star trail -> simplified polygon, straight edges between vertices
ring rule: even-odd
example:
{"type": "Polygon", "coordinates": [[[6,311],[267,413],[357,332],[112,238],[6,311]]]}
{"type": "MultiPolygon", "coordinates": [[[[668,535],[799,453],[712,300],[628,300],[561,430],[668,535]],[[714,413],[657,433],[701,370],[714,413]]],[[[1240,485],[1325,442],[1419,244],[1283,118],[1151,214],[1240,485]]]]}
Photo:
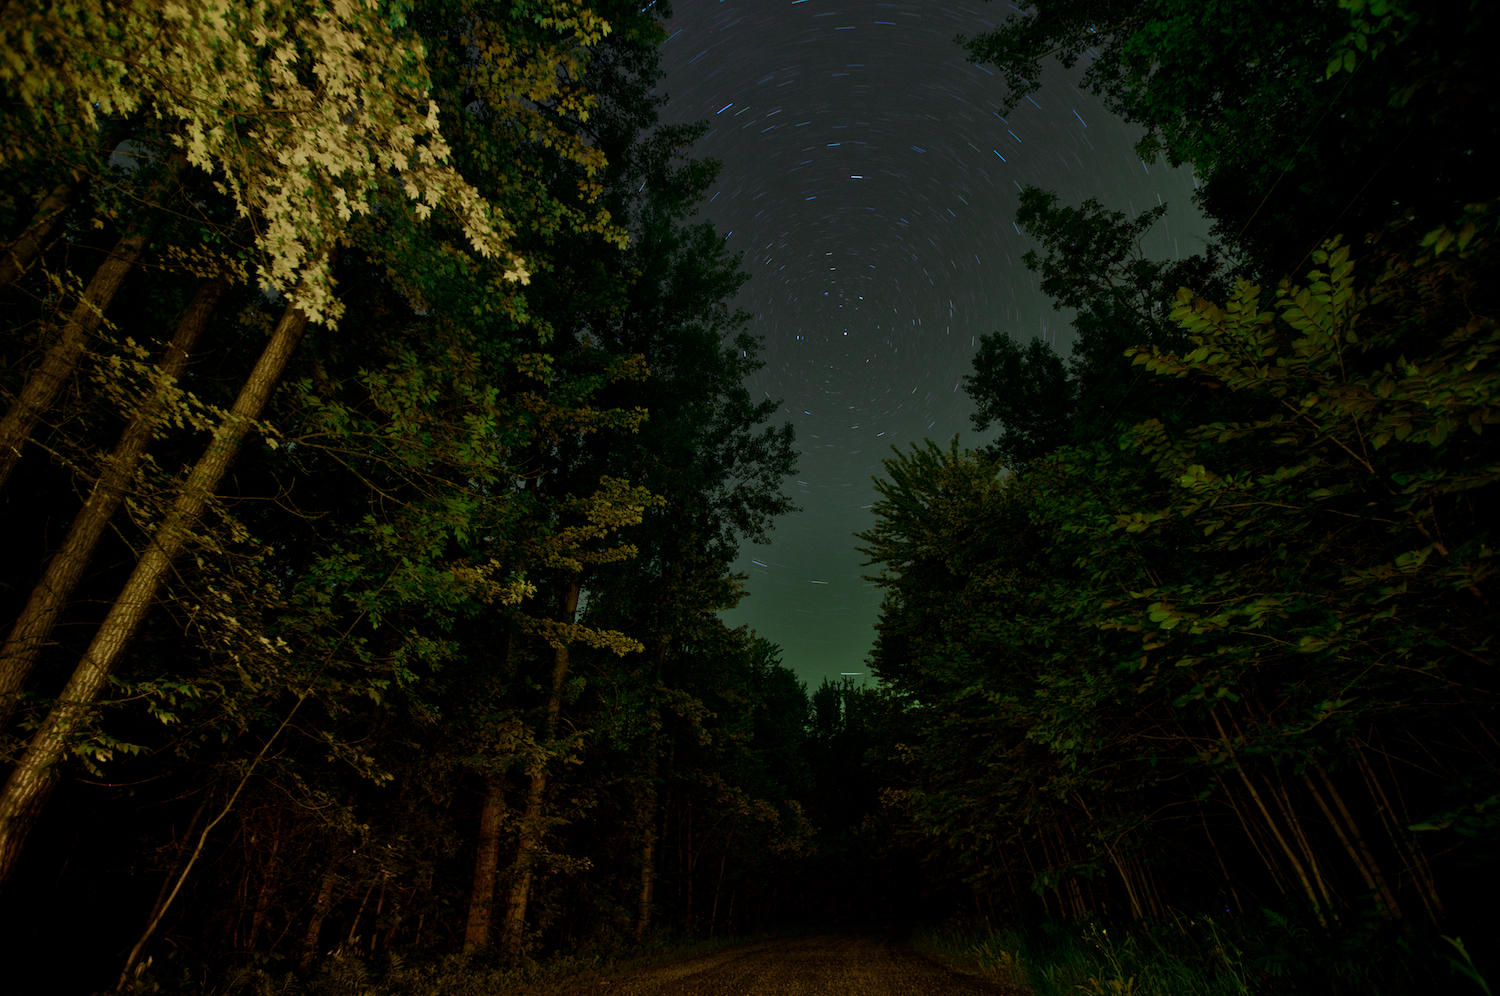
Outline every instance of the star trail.
{"type": "Polygon", "coordinates": [[[1020,188],[1030,183],[1057,192],[1065,205],[1096,197],[1109,209],[1128,212],[1169,202],[1170,215],[1147,235],[1142,249],[1159,260],[1201,251],[1208,225],[1190,202],[1196,184],[1188,169],[1141,162],[1131,147],[1140,135],[1076,86],[1087,62],[1068,70],[1049,64],[1041,91],[1001,117],[1004,84],[991,70],[968,63],[954,36],[989,31],[1014,8],[1007,4],[861,3],[797,0],[752,3],[683,0],[675,5],[663,54],[666,123],[708,122],[711,130],[691,152],[725,164],[699,215],[714,223],[751,277],[736,303],[751,314],[766,366],[749,380],[753,397],[782,399],[780,419],[794,423],[801,453],[798,475],[785,489],[804,510],[778,519],[769,547],[746,544],[736,567],[748,575],[749,597],[724,617],[782,645],[784,661],[811,683],[865,669],[881,593],[866,580],[854,533],[870,527],[881,458],[924,438],[976,447],[990,440],[970,431],[972,403],[960,388],[982,335],[999,331],[1023,342],[1037,335],[1066,356],[1071,340],[1069,316],[1055,312],[1020,259],[1037,245],[1013,223],[1020,188]]]}

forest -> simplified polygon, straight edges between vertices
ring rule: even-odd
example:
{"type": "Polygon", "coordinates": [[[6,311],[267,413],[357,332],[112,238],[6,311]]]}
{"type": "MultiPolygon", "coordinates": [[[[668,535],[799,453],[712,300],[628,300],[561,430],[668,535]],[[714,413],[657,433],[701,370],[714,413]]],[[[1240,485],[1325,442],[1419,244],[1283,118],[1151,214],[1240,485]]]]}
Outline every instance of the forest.
{"type": "Polygon", "coordinates": [[[1488,153],[1500,112],[1484,53],[1497,13],[1479,0],[1195,3],[1184,0],[1040,0],[955,49],[998,71],[1007,108],[1040,86],[1044,61],[1087,62],[1081,85],[1142,131],[1142,161],[1192,165],[1213,242],[1188,260],[1151,260],[1140,244],[1171,204],[1132,216],[1029,186],[1013,220],[1039,246],[1024,261],[1077,334],[1071,353],[988,334],[965,385],[990,446],[916,441],[885,459],[872,528],[854,538],[883,597],[867,683],[806,688],[768,640],[720,619],[745,593],[734,560],[794,507],[781,488],[799,453],[791,428],[744,387],[762,344],[733,300],[748,276],[697,207],[720,167],[692,153],[707,128],[659,122],[667,3],[451,0],[13,0],[0,6],[0,480],[5,518],[0,573],[0,934],[8,956],[7,993],[496,993],[547,970],[768,933],[895,924],[932,956],[1038,993],[1489,993],[1496,966],[1500,761],[1496,716],[1500,202],[1488,153]]]}

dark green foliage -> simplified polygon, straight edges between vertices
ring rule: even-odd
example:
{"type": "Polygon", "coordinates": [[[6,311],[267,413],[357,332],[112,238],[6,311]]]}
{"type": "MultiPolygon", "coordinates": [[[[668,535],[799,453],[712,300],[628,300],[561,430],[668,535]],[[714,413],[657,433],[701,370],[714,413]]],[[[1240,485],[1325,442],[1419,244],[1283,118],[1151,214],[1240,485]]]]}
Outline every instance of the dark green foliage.
{"type": "Polygon", "coordinates": [[[973,373],[965,377],[965,391],[977,402],[972,425],[979,432],[996,423],[1004,430],[989,452],[1018,467],[1064,445],[1111,437],[1129,425],[1151,416],[1177,421],[1199,412],[1209,399],[1125,369],[1120,361],[1125,348],[1143,345],[1175,350],[1186,340],[1167,316],[1177,288],[1186,284],[1210,295],[1223,287],[1216,246],[1206,256],[1170,263],[1148,260],[1139,249],[1142,236],[1166,214],[1166,205],[1148,210],[1132,221],[1091,199],[1077,208],[1059,207],[1057,196],[1028,185],[1022,193],[1016,222],[1043,245],[1044,257],[1031,250],[1022,259],[1029,270],[1042,273],[1040,288],[1057,307],[1077,310],[1072,323],[1076,337],[1066,361],[1036,337],[1023,347],[999,332],[981,337],[973,373]]]}
{"type": "Polygon", "coordinates": [[[1480,150],[1495,143],[1496,89],[1476,41],[1493,31],[1495,7],[1479,0],[1441,4],[1349,0],[1345,2],[1203,3],[1181,0],[1043,0],[1022,13],[1009,13],[998,30],[961,41],[972,60],[1001,67],[1008,87],[1002,114],[1041,84],[1041,58],[1054,54],[1068,67],[1088,57],[1082,85],[1103,97],[1109,109],[1146,130],[1136,149],[1143,160],[1190,164],[1202,182],[1200,205],[1215,224],[1213,237],[1249,262],[1256,280],[1269,281],[1300,270],[1307,254],[1334,232],[1373,232],[1398,213],[1411,212],[1425,229],[1448,220],[1454,206],[1492,197],[1492,184],[1480,150]]]}
{"type": "MultiPolygon", "coordinates": [[[[1148,419],[1111,439],[1060,447],[1008,475],[994,458],[928,444],[887,461],[875,528],[862,536],[886,589],[873,670],[910,704],[917,727],[898,801],[934,854],[984,894],[1005,896],[1027,886],[1065,916],[1160,917],[1170,908],[1247,907],[1281,895],[1313,919],[1317,947],[1333,923],[1374,916],[1481,930],[1486,916],[1468,901],[1474,875],[1493,878],[1492,801],[1494,684],[1487,670],[1495,628],[1494,442],[1497,339],[1489,213],[1479,210],[1426,238],[1398,229],[1357,258],[1335,240],[1316,253],[1305,285],[1284,282],[1271,309],[1242,281],[1223,309],[1183,290],[1171,317],[1187,340],[1176,353],[1159,346],[1128,350],[1148,375],[1173,377],[1195,392],[1227,392],[1239,419],[1200,423],[1148,419]]],[[[1302,963],[1291,932],[1263,955],[1302,963]]]]}

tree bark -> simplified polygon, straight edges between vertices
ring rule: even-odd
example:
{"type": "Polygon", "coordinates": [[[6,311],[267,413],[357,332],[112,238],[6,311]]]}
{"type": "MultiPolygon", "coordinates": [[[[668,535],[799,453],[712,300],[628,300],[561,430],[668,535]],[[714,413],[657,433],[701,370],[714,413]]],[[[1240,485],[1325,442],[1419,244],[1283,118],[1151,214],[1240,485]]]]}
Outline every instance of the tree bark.
{"type": "Polygon", "coordinates": [[[245,945],[246,950],[251,951],[255,950],[269,912],[272,898],[279,883],[281,838],[280,827],[280,818],[278,817],[277,833],[272,845],[271,851],[262,875],[262,880],[253,906],[250,926],[245,945]]]}
{"type": "Polygon", "coordinates": [[[308,323],[304,312],[289,305],[227,417],[216,427],[211,440],[156,531],[50,713],[39,726],[0,794],[0,887],[14,868],[27,837],[58,778],[56,768],[65,755],[69,737],[87,718],[114,669],[151,608],[175,556],[182,550],[224,474],[233,462],[254,420],[258,418],[308,323]]]}
{"type": "Polygon", "coordinates": [[[319,937],[323,922],[331,908],[334,890],[337,883],[337,874],[342,858],[335,858],[325,872],[320,882],[317,898],[303,943],[299,963],[301,968],[306,969],[311,965],[317,954],[319,937]]]}
{"type": "Polygon", "coordinates": [[[160,365],[161,381],[155,395],[143,401],[114,448],[82,509],[77,513],[59,549],[49,561],[44,574],[0,650],[0,721],[11,712],[37,659],[84,572],[100,539],[129,489],[141,459],[149,446],[165,393],[182,374],[190,354],[230,282],[223,276],[202,285],[180,320],[160,365]]]}
{"type": "Polygon", "coordinates": [[[500,838],[500,830],[505,810],[504,783],[499,777],[491,776],[486,779],[486,795],[482,807],[469,914],[466,926],[464,952],[471,953],[490,945],[500,838]]]}
{"type": "Polygon", "coordinates": [[[653,734],[648,745],[647,769],[643,782],[640,804],[641,814],[641,834],[639,855],[641,875],[637,901],[637,919],[635,929],[635,938],[637,942],[643,941],[650,931],[655,869],[657,788],[655,783],[657,773],[656,738],[653,734]]]}
{"type": "MultiPolygon", "coordinates": [[[[658,760],[660,747],[659,726],[660,716],[654,708],[647,715],[652,728],[647,736],[645,766],[641,786],[638,817],[641,835],[639,856],[641,876],[637,899],[637,917],[634,935],[638,944],[647,936],[651,925],[651,907],[654,889],[655,871],[656,829],[658,760]]],[[[653,679],[658,676],[670,644],[670,635],[664,630],[658,633],[656,652],[657,671],[652,675],[653,679]]]]}
{"type": "MultiPolygon", "coordinates": [[[[83,183],[86,175],[85,167],[79,166],[72,171],[68,179],[58,184],[42,198],[29,224],[10,244],[0,251],[0,289],[10,285],[22,275],[41,252],[83,183]]],[[[103,132],[96,154],[109,156],[115,148],[134,128],[135,121],[118,121],[103,132]]]]}
{"type": "Polygon", "coordinates": [[[154,221],[153,203],[159,199],[186,158],[179,151],[168,162],[164,175],[157,180],[147,198],[148,202],[94,274],[58,338],[45,353],[41,362],[31,373],[0,424],[0,487],[4,486],[20,457],[21,451],[44,413],[51,408],[76,370],[89,337],[96,331],[111,301],[146,247],[154,221]]]}
{"type": "MultiPolygon", "coordinates": [[[[548,772],[544,761],[539,759],[531,773],[517,854],[512,867],[511,880],[502,935],[502,946],[508,958],[515,959],[520,956],[524,937],[525,918],[536,861],[546,829],[546,791],[548,772]]],[[[569,664],[567,643],[560,640],[554,648],[554,667],[545,720],[546,742],[550,745],[555,738],[569,664]]],[[[574,622],[581,586],[575,579],[568,586],[563,615],[568,624],[574,622]]]]}

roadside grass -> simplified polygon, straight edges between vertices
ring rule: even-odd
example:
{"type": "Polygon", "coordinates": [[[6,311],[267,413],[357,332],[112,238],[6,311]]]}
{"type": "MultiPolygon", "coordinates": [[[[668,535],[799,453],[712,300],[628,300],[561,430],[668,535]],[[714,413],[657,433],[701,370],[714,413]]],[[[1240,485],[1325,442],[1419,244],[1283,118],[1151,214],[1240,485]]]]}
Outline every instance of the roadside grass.
{"type": "Polygon", "coordinates": [[[625,943],[588,945],[541,959],[508,966],[483,953],[472,956],[393,951],[369,959],[337,952],[308,973],[298,971],[286,958],[259,954],[230,967],[217,969],[204,964],[185,964],[172,959],[148,967],[124,992],[146,996],[407,996],[494,996],[511,993],[542,996],[558,989],[596,981],[626,971],[703,956],[733,946],[780,935],[771,933],[708,938],[682,937],[664,930],[642,944],[625,943]]]}
{"type": "Polygon", "coordinates": [[[1164,919],[1115,928],[1094,920],[1034,919],[995,927],[984,921],[955,921],[916,930],[911,942],[919,951],[954,967],[1039,996],[1353,996],[1489,996],[1490,990],[1462,948],[1443,938],[1374,921],[1351,922],[1349,917],[1325,930],[1312,918],[1263,909],[1237,916],[1175,913],[1164,919]]]}

